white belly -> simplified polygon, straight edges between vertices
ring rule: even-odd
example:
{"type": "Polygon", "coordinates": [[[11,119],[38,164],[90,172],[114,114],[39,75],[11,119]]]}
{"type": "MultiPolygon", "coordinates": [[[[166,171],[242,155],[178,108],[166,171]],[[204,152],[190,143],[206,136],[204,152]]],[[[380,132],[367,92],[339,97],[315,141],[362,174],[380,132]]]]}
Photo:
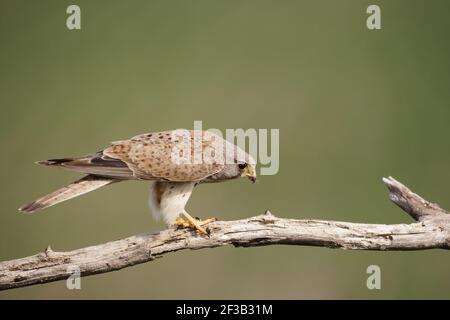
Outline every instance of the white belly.
{"type": "Polygon", "coordinates": [[[158,182],[153,183],[150,189],[148,203],[155,219],[163,218],[163,219],[167,225],[173,225],[177,217],[185,211],[185,207],[195,185],[195,182],[158,182]]]}

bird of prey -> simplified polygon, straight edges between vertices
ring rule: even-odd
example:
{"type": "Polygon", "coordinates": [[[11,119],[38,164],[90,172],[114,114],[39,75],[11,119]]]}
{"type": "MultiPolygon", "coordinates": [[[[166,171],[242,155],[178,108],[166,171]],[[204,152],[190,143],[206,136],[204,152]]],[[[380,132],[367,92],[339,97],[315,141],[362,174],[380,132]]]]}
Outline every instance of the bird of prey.
{"type": "Polygon", "coordinates": [[[162,217],[168,226],[190,227],[202,234],[207,233],[203,226],[216,218],[201,220],[194,218],[185,211],[185,206],[195,186],[201,183],[221,182],[245,176],[255,183],[256,177],[255,168],[256,164],[253,158],[239,147],[225,140],[212,132],[199,130],[170,130],[172,131],[154,132],[138,135],[130,139],[112,142],[106,149],[86,156],[39,161],[38,164],[62,168],[86,174],[83,178],[23,206],[19,210],[23,212],[30,213],[43,209],[113,183],[128,180],[136,180],[153,181],[149,195],[149,204],[155,218],[162,217]]]}

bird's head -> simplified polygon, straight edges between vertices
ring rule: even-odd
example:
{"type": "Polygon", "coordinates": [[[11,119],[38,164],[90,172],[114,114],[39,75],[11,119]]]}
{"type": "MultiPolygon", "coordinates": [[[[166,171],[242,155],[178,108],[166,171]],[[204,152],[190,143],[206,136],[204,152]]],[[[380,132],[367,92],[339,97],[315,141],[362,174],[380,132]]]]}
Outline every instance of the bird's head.
{"type": "Polygon", "coordinates": [[[236,146],[235,163],[237,167],[236,169],[241,177],[246,177],[254,183],[255,182],[257,177],[256,172],[256,162],[252,156],[243,150],[236,146]]]}
{"type": "Polygon", "coordinates": [[[225,146],[224,148],[226,164],[224,170],[220,175],[226,179],[232,179],[241,177],[245,177],[252,181],[252,182],[256,182],[257,175],[256,174],[256,162],[253,157],[238,146],[234,145],[229,142],[225,140],[225,146]]]}
{"type": "Polygon", "coordinates": [[[244,162],[238,162],[237,165],[241,177],[246,177],[252,181],[253,183],[256,182],[256,178],[257,178],[256,174],[256,170],[255,165],[250,163],[244,162]]]}

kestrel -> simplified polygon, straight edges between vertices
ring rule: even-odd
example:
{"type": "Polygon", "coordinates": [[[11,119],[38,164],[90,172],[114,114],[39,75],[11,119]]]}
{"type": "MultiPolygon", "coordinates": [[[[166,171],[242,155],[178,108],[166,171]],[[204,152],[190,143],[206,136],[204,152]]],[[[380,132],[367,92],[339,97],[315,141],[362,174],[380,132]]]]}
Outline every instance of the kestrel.
{"type": "Polygon", "coordinates": [[[255,183],[256,176],[254,159],[239,147],[230,143],[212,132],[197,130],[173,130],[138,135],[130,139],[112,142],[109,147],[96,153],[81,157],[46,160],[37,162],[42,165],[58,167],[87,174],[81,179],[21,207],[20,211],[30,213],[43,209],[113,183],[128,180],[136,180],[153,181],[150,190],[148,202],[155,218],[162,217],[168,226],[174,225],[193,228],[203,235],[207,233],[203,226],[216,219],[199,220],[194,218],[185,211],[185,206],[195,186],[201,183],[221,182],[245,176],[255,183]]]}

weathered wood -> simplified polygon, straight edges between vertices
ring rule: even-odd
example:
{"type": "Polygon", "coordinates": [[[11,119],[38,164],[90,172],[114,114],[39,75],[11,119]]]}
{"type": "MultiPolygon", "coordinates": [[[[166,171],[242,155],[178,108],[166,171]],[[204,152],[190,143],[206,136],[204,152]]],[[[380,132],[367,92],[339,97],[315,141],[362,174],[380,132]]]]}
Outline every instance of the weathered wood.
{"type": "Polygon", "coordinates": [[[394,179],[390,177],[383,180],[389,189],[390,199],[414,218],[417,222],[409,224],[367,224],[331,221],[286,219],[276,217],[268,211],[262,215],[235,221],[217,221],[208,225],[210,236],[203,236],[186,229],[170,229],[154,233],[148,233],[68,252],[56,252],[48,248],[42,253],[32,256],[0,263],[0,290],[4,290],[65,279],[70,275],[67,270],[76,265],[84,276],[113,271],[154,260],[168,253],[186,249],[194,249],[211,248],[228,245],[247,247],[279,244],[315,246],[334,248],[368,250],[417,250],[438,248],[443,249],[450,249],[450,215],[438,206],[425,200],[394,179]]]}

